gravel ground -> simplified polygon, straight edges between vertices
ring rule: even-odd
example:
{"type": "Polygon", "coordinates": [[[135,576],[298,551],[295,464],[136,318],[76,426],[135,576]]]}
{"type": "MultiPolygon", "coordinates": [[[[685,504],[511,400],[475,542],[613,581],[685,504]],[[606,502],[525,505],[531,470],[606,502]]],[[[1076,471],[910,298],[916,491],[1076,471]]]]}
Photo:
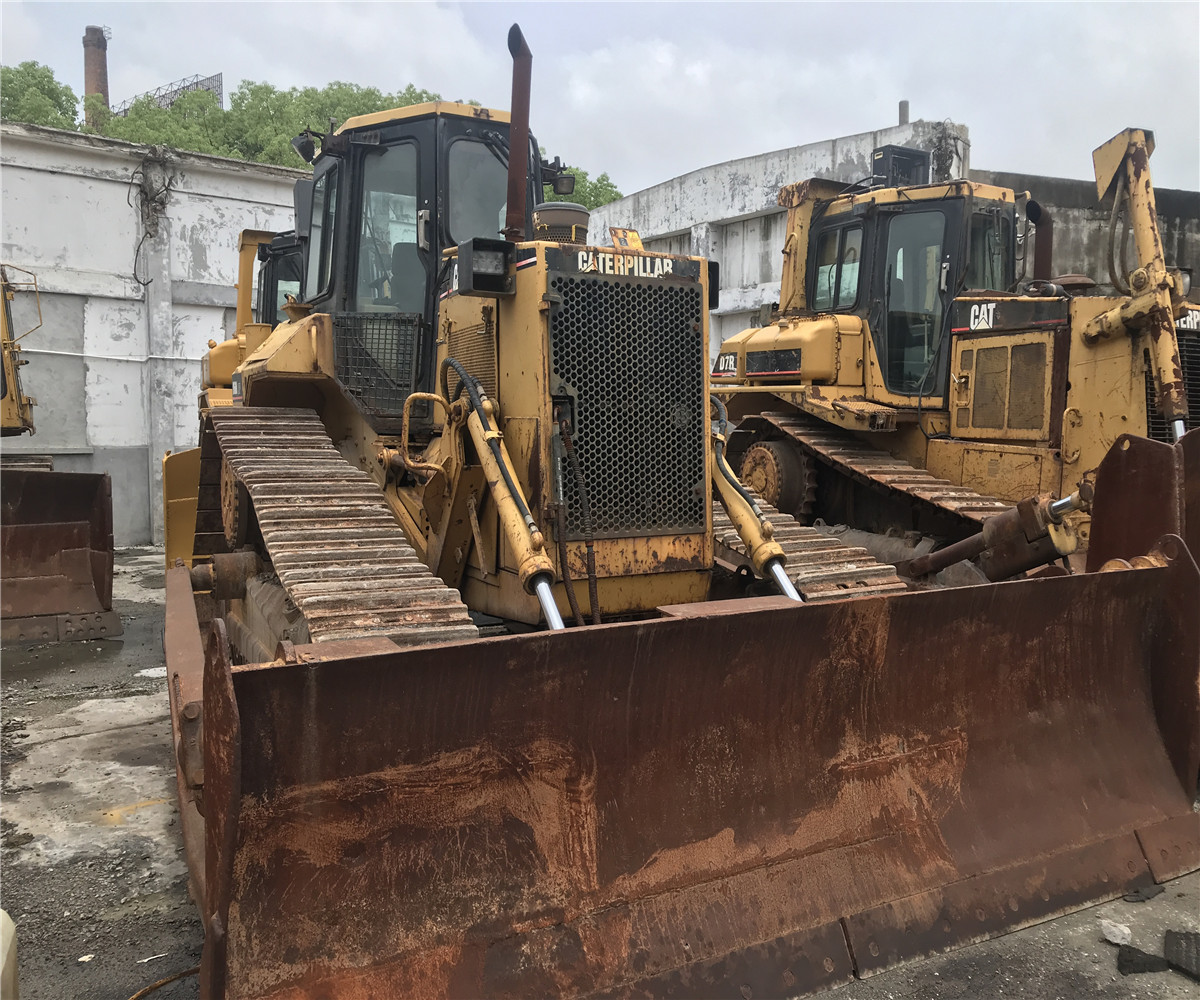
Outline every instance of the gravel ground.
{"type": "MultiPolygon", "coordinates": [[[[118,553],[115,598],[126,631],[122,639],[4,649],[0,754],[3,798],[0,900],[17,924],[22,1000],[125,1000],[145,985],[198,963],[203,938],[197,912],[190,900],[176,813],[161,638],[163,622],[162,557],[156,550],[134,550],[118,553]]],[[[1071,1000],[1078,998],[1180,1000],[1200,997],[1200,985],[1174,972],[1123,977],[1116,972],[1116,948],[1101,940],[1100,917],[1130,926],[1134,945],[1160,954],[1165,929],[1200,930],[1200,873],[1169,883],[1161,895],[1142,904],[1119,900],[849,985],[833,994],[841,1000],[881,1000],[885,998],[1071,1000]]],[[[195,977],[161,988],[153,1000],[180,1000],[199,996],[195,977]]]]}
{"type": "MultiPolygon", "coordinates": [[[[203,937],[196,910],[188,897],[185,865],[177,825],[161,635],[163,626],[162,553],[147,550],[120,553],[113,596],[125,630],[120,639],[3,649],[0,742],[3,801],[0,866],[3,905],[16,923],[21,1000],[123,1000],[156,980],[198,964],[203,937]]],[[[199,996],[195,977],[159,989],[154,1000],[180,1000],[199,996]]]]}

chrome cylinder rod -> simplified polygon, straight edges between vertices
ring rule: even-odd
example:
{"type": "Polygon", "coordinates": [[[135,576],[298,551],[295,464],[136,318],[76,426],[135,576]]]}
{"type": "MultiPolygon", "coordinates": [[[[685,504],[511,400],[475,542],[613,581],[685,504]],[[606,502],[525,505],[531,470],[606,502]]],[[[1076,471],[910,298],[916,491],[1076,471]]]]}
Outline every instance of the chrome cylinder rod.
{"type": "Polygon", "coordinates": [[[548,625],[552,630],[562,630],[565,626],[552,594],[550,580],[543,574],[537,578],[534,583],[536,596],[537,596],[548,625]]]}
{"type": "Polygon", "coordinates": [[[802,604],[803,600],[787,575],[782,560],[774,559],[766,567],[782,593],[787,597],[802,604]]]}

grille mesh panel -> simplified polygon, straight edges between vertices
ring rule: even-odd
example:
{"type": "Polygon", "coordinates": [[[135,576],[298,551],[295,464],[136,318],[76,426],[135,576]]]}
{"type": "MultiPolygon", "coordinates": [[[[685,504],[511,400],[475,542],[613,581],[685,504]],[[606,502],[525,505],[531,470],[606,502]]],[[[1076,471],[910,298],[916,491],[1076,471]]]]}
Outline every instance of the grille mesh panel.
{"type": "MultiPolygon", "coordinates": [[[[1185,425],[1188,431],[1200,426],[1200,335],[1192,334],[1186,336],[1182,330],[1176,329],[1189,412],[1185,425]]],[[[1172,439],[1167,421],[1156,409],[1152,370],[1147,356],[1145,380],[1148,427],[1147,437],[1170,444],[1172,439]]]]}
{"type": "Polygon", "coordinates": [[[400,417],[405,399],[414,389],[418,371],[422,321],[419,314],[375,313],[349,313],[336,316],[334,320],[335,359],[338,378],[369,414],[400,417]]]}
{"type": "MultiPolygon", "coordinates": [[[[704,381],[705,349],[699,285],[551,273],[550,288],[561,299],[552,305],[550,324],[552,393],[575,397],[575,445],[585,477],[597,537],[626,537],[653,534],[705,531],[705,457],[707,421],[704,381]]],[[[564,463],[563,478],[568,509],[568,538],[583,538],[580,498],[570,470],[564,463]]]]}
{"type": "Polygon", "coordinates": [[[1043,343],[1018,344],[1012,347],[1007,426],[1012,429],[1025,429],[1040,430],[1045,422],[1046,386],[1047,367],[1046,362],[1047,345],[1043,343]]]}
{"type": "Polygon", "coordinates": [[[981,428],[1004,428],[1008,375],[1008,347],[1004,346],[978,349],[975,370],[975,384],[972,400],[972,425],[981,428]]]}

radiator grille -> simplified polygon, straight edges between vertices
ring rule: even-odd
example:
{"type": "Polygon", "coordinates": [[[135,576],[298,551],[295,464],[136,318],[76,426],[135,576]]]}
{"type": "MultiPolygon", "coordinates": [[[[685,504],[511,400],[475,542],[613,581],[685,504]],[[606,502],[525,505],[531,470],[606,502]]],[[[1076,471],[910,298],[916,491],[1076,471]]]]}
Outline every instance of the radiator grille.
{"type": "MultiPolygon", "coordinates": [[[[1200,426],[1200,335],[1193,334],[1185,335],[1182,330],[1177,329],[1180,355],[1189,410],[1189,416],[1185,422],[1188,431],[1200,426]]],[[[1152,370],[1148,356],[1146,362],[1145,384],[1148,421],[1147,437],[1170,444],[1172,439],[1167,419],[1156,410],[1152,370]]]]}
{"type": "Polygon", "coordinates": [[[479,380],[486,395],[493,399],[498,399],[497,384],[496,340],[493,323],[479,323],[469,326],[451,327],[447,337],[449,356],[460,362],[468,373],[479,380]]]}
{"type": "Polygon", "coordinates": [[[419,367],[422,321],[419,314],[376,313],[350,313],[336,316],[334,320],[335,359],[338,378],[369,415],[400,416],[406,398],[414,389],[419,367]]]}
{"type": "MultiPolygon", "coordinates": [[[[573,396],[575,408],[575,446],[581,463],[593,513],[596,538],[705,531],[705,454],[708,424],[704,394],[705,351],[701,296],[699,285],[551,273],[549,281],[555,300],[550,315],[551,389],[554,394],[573,396]]],[[[563,479],[568,507],[568,538],[579,539],[583,533],[580,498],[569,470],[563,467],[563,479]]]]}

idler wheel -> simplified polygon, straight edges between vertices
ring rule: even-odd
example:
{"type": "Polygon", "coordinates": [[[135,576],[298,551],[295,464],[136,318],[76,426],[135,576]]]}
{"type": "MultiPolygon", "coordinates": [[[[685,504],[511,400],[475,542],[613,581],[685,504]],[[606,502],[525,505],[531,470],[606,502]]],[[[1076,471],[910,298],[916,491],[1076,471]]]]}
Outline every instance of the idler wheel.
{"type": "Polygon", "coordinates": [[[810,462],[797,446],[785,441],[760,441],[750,446],[743,457],[740,473],[741,481],[770,504],[783,512],[799,516],[811,513],[815,496],[815,476],[810,462]]]}

